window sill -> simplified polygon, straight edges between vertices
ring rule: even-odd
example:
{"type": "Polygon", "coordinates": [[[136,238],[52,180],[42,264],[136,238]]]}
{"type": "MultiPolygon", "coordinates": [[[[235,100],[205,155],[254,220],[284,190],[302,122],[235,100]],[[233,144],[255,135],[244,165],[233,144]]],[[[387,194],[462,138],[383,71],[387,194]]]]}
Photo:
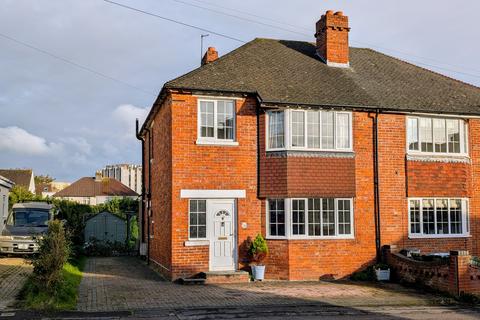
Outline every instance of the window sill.
{"type": "Polygon", "coordinates": [[[334,158],[354,158],[356,154],[352,151],[340,150],[335,151],[311,150],[304,150],[288,149],[280,150],[267,150],[266,152],[267,156],[278,157],[287,157],[291,156],[296,157],[313,157],[334,158]]]}
{"type": "Polygon", "coordinates": [[[455,238],[468,238],[472,236],[469,234],[456,234],[436,235],[421,235],[409,234],[408,238],[411,239],[428,239],[455,238]]]}
{"type": "Polygon", "coordinates": [[[429,153],[411,152],[407,152],[407,160],[414,161],[437,162],[441,162],[464,163],[470,163],[470,157],[466,154],[439,154],[429,153]]]}
{"type": "Polygon", "coordinates": [[[189,241],[185,241],[184,244],[185,247],[198,246],[207,246],[211,243],[210,242],[209,240],[187,240],[189,241]]]}
{"type": "Polygon", "coordinates": [[[308,240],[354,240],[356,236],[352,235],[347,236],[299,236],[283,237],[267,236],[266,239],[269,240],[288,240],[290,241],[295,240],[303,240],[301,241],[308,240]]]}
{"type": "Polygon", "coordinates": [[[212,140],[196,140],[196,144],[198,145],[223,146],[237,146],[240,144],[236,141],[230,141],[212,140]]]}

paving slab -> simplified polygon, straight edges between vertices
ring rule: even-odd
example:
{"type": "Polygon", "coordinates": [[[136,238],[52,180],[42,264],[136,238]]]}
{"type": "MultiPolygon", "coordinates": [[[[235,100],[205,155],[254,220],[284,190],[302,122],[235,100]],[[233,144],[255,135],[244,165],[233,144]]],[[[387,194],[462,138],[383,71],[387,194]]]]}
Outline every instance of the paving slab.
{"type": "Polygon", "coordinates": [[[359,307],[392,306],[426,306],[441,303],[442,297],[425,294],[393,284],[381,284],[377,285],[351,282],[304,282],[272,281],[236,284],[219,284],[184,286],[165,281],[142,261],[133,257],[114,257],[110,258],[88,258],[83,278],[79,290],[79,297],[77,310],[90,312],[101,311],[142,310],[166,308],[225,307],[265,306],[280,305],[280,306],[295,305],[323,304],[328,306],[359,307]]]}
{"type": "Polygon", "coordinates": [[[13,308],[16,300],[16,297],[33,270],[32,265],[26,260],[22,258],[12,258],[0,257],[0,311],[6,312],[5,311],[13,308]]]}

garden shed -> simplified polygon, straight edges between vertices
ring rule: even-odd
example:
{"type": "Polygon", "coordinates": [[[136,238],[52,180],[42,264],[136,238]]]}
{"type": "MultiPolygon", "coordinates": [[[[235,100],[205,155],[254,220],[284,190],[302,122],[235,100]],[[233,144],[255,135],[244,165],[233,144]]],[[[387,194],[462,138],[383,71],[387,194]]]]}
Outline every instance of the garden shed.
{"type": "Polygon", "coordinates": [[[127,221],[116,215],[109,212],[103,212],[91,217],[86,221],[84,233],[85,241],[88,241],[93,238],[97,239],[97,240],[106,242],[108,241],[113,243],[116,242],[125,243],[127,236],[127,221]]]}

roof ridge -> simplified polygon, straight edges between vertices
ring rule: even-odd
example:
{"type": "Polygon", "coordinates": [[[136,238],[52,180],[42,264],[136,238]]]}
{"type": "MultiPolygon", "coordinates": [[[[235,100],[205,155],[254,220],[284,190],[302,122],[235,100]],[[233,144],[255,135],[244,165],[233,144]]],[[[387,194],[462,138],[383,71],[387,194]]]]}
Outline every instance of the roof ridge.
{"type": "Polygon", "coordinates": [[[398,61],[405,64],[419,68],[428,72],[456,82],[472,87],[476,89],[480,89],[480,87],[477,86],[473,84],[469,83],[463,81],[449,76],[433,70],[426,68],[405,60],[401,58],[390,55],[387,54],[380,51],[375,50],[371,48],[362,48],[370,51],[380,54],[384,56],[398,61]]]}
{"type": "Polygon", "coordinates": [[[260,38],[256,38],[252,40],[219,57],[219,58],[209,63],[196,68],[176,78],[170,80],[165,83],[163,87],[168,88],[170,83],[176,81],[180,80],[186,77],[196,74],[196,73],[201,71],[208,67],[213,66],[219,63],[219,61],[223,60],[228,57],[239,51],[240,49],[244,49],[247,47],[252,45],[254,43],[259,41],[257,40],[263,40],[260,38]]]}

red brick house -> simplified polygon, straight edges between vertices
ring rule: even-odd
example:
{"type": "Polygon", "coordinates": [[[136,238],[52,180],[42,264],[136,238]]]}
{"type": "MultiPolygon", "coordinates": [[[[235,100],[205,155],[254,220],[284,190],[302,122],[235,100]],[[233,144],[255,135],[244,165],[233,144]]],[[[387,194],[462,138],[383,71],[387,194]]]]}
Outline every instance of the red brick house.
{"type": "Polygon", "coordinates": [[[316,24],[316,43],[265,39],[256,39],[219,58],[214,48],[208,48],[201,67],[165,84],[138,135],[143,142],[144,193],[142,240],[147,244],[148,260],[169,279],[176,279],[204,271],[234,271],[249,266],[244,242],[259,233],[266,237],[270,251],[266,263],[266,278],[295,280],[344,277],[373,263],[383,245],[395,245],[399,248],[416,248],[424,252],[446,252],[453,249],[467,250],[479,255],[480,217],[480,89],[369,49],[348,47],[349,19],[340,12],[327,11],[316,24]]]}

